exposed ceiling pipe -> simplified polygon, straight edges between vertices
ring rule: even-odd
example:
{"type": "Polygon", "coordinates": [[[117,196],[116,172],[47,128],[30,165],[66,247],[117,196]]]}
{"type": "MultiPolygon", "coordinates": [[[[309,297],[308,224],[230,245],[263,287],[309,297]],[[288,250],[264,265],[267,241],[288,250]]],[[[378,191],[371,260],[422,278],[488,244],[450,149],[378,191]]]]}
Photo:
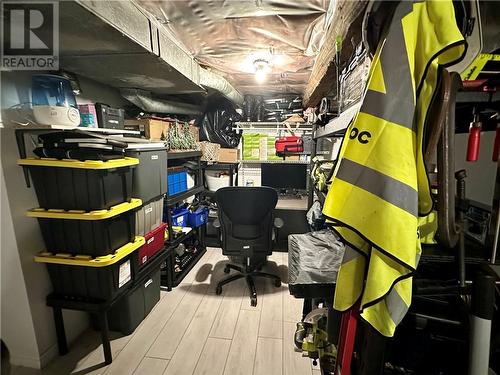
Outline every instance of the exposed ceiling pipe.
{"type": "Polygon", "coordinates": [[[149,91],[138,89],[121,89],[120,92],[123,97],[145,111],[155,113],[175,114],[184,115],[201,115],[202,111],[200,106],[180,102],[154,98],[151,95],[149,91]]]}
{"type": "Polygon", "coordinates": [[[200,68],[199,73],[199,84],[203,86],[217,91],[238,106],[242,106],[244,99],[242,95],[223,77],[217,74],[203,68],[200,68]]]}

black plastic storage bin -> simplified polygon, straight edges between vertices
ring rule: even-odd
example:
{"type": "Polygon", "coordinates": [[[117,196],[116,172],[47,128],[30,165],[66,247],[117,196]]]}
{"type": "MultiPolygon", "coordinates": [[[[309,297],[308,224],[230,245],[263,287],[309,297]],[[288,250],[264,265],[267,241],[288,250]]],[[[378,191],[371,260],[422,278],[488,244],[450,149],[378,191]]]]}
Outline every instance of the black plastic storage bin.
{"type": "Polygon", "coordinates": [[[131,286],[137,272],[138,256],[138,250],[145,242],[143,237],[136,237],[135,241],[120,248],[113,254],[93,259],[87,256],[72,256],[68,254],[56,254],[44,252],[35,257],[35,261],[46,264],[53,287],[54,293],[59,296],[65,296],[90,300],[110,301],[126,291],[131,286]]]}
{"type": "MultiPolygon", "coordinates": [[[[134,173],[133,196],[139,198],[146,203],[167,193],[167,151],[166,147],[159,147],[151,148],[151,144],[136,144],[130,143],[126,151],[126,155],[138,159],[139,163],[134,173]]],[[[162,144],[158,142],[158,147],[162,144]]]]}
{"type": "Polygon", "coordinates": [[[28,211],[27,215],[38,219],[47,251],[54,253],[65,253],[94,256],[94,257],[112,254],[119,248],[134,240],[136,235],[136,211],[142,204],[141,200],[133,198],[130,202],[121,203],[107,210],[85,212],[37,209],[28,211]]]}
{"type": "Polygon", "coordinates": [[[131,334],[148,315],[160,299],[160,268],[158,268],[139,280],[136,286],[131,289],[115,303],[108,314],[108,322],[110,330],[118,331],[125,335],[131,334]]]}
{"type": "Polygon", "coordinates": [[[35,158],[19,159],[18,165],[28,166],[38,199],[41,208],[50,209],[79,210],[88,211],[106,209],[131,199],[132,195],[134,170],[139,161],[134,158],[126,158],[103,161],[82,161],[70,159],[61,160],[44,158],[40,159],[35,158]]]}

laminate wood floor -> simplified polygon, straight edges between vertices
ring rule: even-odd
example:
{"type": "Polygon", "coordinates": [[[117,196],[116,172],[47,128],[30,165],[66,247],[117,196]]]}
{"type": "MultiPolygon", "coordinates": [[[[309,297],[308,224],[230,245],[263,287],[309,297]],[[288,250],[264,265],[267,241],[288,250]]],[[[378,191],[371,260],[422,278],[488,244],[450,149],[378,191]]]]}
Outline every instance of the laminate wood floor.
{"type": "Polygon", "coordinates": [[[170,292],[162,291],[159,303],[132,335],[126,336],[112,333],[113,364],[105,366],[98,332],[90,331],[85,333],[71,345],[69,355],[58,357],[42,371],[18,367],[12,369],[12,375],[58,374],[179,375],[316,375],[320,372],[313,367],[311,361],[294,350],[293,337],[296,322],[301,319],[302,301],[289,294],[287,284],[288,258],[286,253],[273,253],[265,267],[266,271],[279,274],[284,282],[280,288],[275,288],[271,280],[263,279],[256,281],[258,300],[257,307],[251,307],[245,280],[240,280],[227,285],[220,296],[215,295],[215,283],[225,277],[223,269],[228,260],[218,248],[209,248],[207,252],[179,286],[170,292]]]}

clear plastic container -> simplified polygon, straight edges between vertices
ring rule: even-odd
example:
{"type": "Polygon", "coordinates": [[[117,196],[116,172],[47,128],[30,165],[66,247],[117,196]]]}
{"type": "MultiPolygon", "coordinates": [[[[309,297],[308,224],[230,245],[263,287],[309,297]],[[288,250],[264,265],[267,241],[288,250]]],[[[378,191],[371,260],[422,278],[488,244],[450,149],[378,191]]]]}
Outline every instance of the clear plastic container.
{"type": "Polygon", "coordinates": [[[44,74],[32,75],[32,106],[51,106],[64,107],[68,108],[71,107],[78,109],[75,97],[69,80],[60,76],[44,74]]]}

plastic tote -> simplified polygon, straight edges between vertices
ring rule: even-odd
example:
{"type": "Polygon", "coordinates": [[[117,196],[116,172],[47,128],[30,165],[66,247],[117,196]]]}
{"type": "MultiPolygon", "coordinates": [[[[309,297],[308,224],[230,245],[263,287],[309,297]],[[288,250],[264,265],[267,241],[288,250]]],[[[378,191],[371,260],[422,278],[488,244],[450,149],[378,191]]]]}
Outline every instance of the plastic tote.
{"type": "Polygon", "coordinates": [[[131,199],[133,186],[133,173],[135,166],[140,162],[136,158],[126,158],[103,161],[82,161],[71,159],[62,160],[46,158],[28,158],[18,160],[18,165],[27,166],[30,172],[38,199],[40,207],[47,209],[79,210],[88,211],[106,209],[131,199]]]}
{"type": "Polygon", "coordinates": [[[132,283],[137,270],[137,251],[145,242],[144,238],[137,236],[133,242],[127,244],[119,249],[113,254],[95,258],[88,256],[64,254],[57,254],[46,252],[42,252],[35,257],[35,261],[46,264],[55,294],[62,296],[77,297],[92,300],[102,300],[107,301],[112,300],[127,290],[132,283]]]}
{"type": "Polygon", "coordinates": [[[139,254],[138,261],[140,266],[142,266],[150,260],[154,258],[154,256],[164,248],[165,234],[166,224],[162,223],[159,227],[145,235],[145,243],[139,250],[139,254]]]}
{"type": "Polygon", "coordinates": [[[142,206],[139,210],[136,211],[136,235],[144,236],[147,233],[157,228],[161,225],[162,221],[164,202],[164,198],[162,197],[142,206]]]}
{"type": "Polygon", "coordinates": [[[160,299],[160,270],[156,269],[151,273],[142,278],[136,285],[113,306],[108,314],[108,320],[109,328],[114,331],[118,331],[125,335],[131,334],[151,311],[160,299]]]}
{"type": "Polygon", "coordinates": [[[47,251],[55,253],[67,253],[94,256],[99,256],[111,254],[124,245],[133,241],[136,235],[135,214],[135,209],[141,206],[141,200],[132,198],[131,202],[126,202],[113,207],[108,210],[101,210],[89,212],[35,209],[27,212],[27,216],[38,219],[47,251]]]}
{"type": "Polygon", "coordinates": [[[189,210],[184,208],[177,208],[172,211],[171,220],[172,218],[172,226],[187,227],[188,225],[188,220],[189,210]]]}
{"type": "Polygon", "coordinates": [[[128,147],[126,150],[126,155],[138,159],[139,163],[135,171],[133,181],[133,196],[139,198],[144,202],[149,202],[158,197],[167,193],[167,150],[162,143],[153,143],[137,144],[129,143],[128,147]]]}
{"type": "Polygon", "coordinates": [[[187,191],[187,170],[169,170],[167,175],[168,185],[168,195],[171,196],[187,191]]]}
{"type": "Polygon", "coordinates": [[[203,225],[207,223],[208,219],[208,215],[209,213],[208,208],[204,207],[199,207],[193,212],[189,212],[188,217],[188,225],[193,228],[195,228],[203,225]]]}

